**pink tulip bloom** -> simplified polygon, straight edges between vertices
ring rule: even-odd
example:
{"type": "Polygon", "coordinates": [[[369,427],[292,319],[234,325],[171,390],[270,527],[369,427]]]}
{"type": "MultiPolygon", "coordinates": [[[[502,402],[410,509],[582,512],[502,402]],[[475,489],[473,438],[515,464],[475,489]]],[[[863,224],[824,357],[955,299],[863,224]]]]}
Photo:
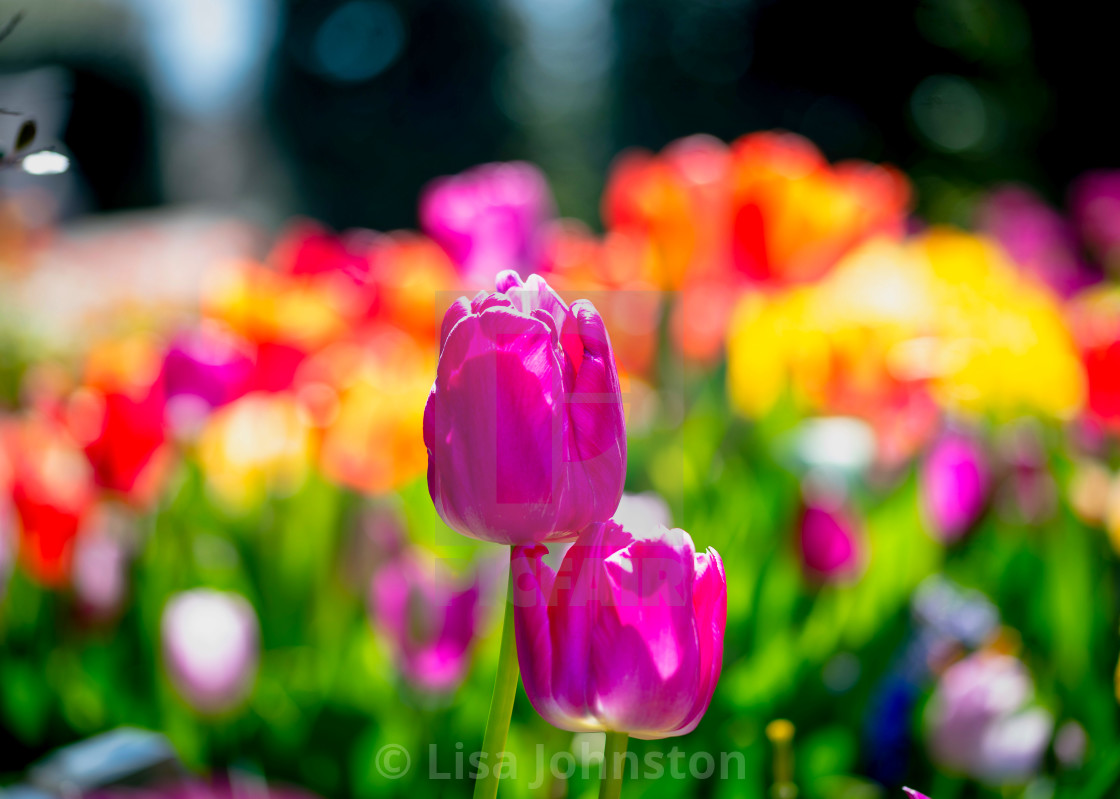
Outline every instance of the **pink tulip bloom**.
{"type": "Polygon", "coordinates": [[[865,537],[859,522],[841,502],[808,500],[801,514],[799,532],[799,552],[803,569],[810,579],[823,583],[844,582],[859,578],[866,565],[867,558],[865,537]]]}
{"type": "Polygon", "coordinates": [[[443,248],[462,274],[472,283],[487,285],[502,271],[510,269],[527,276],[539,261],[544,225],[556,215],[547,179],[536,166],[522,162],[481,164],[459,175],[437,179],[424,189],[421,197],[419,213],[421,228],[443,248]]]}
{"type": "Polygon", "coordinates": [[[904,786],[903,791],[912,799],[931,799],[928,796],[913,789],[904,786]]]}
{"type": "Polygon", "coordinates": [[[211,410],[228,403],[245,393],[253,368],[253,362],[246,350],[247,346],[234,336],[214,327],[203,326],[180,334],[171,344],[164,358],[162,375],[165,394],[167,398],[166,413],[173,429],[184,434],[193,433],[211,410]]]}
{"type": "Polygon", "coordinates": [[[476,634],[480,600],[480,586],[477,578],[465,587],[455,587],[451,576],[437,569],[438,563],[424,564],[406,552],[377,569],[372,579],[369,598],[370,613],[375,626],[387,636],[399,669],[408,681],[422,690],[433,692],[453,691],[466,675],[476,634]]]}
{"type": "Polygon", "coordinates": [[[723,562],[713,548],[699,554],[684,530],[659,528],[646,532],[628,531],[612,521],[590,525],[566,554],[559,570],[554,572],[542,559],[547,549],[542,545],[514,548],[512,559],[516,638],[524,688],[535,709],[550,723],[565,730],[626,732],[638,738],[655,739],[686,734],[696,727],[708,707],[721,671],[727,602],[723,562]]]}
{"type": "Polygon", "coordinates": [[[1079,255],[1077,238],[1071,224],[1029,189],[1018,186],[1005,186],[989,194],[981,205],[978,216],[978,224],[981,230],[997,239],[1010,256],[1023,270],[1044,282],[1063,297],[1068,297],[1099,280],[1079,255]]]}
{"type": "Polygon", "coordinates": [[[989,485],[989,475],[986,455],[981,445],[972,437],[959,433],[950,433],[935,444],[922,465],[920,477],[920,488],[924,513],[928,523],[939,538],[946,543],[952,543],[964,536],[982,514],[987,500],[989,485]]]}
{"type": "Polygon", "coordinates": [[[1078,230],[1087,247],[1100,263],[1115,274],[1120,267],[1120,171],[1094,171],[1086,173],[1077,179],[1071,188],[1069,200],[1071,215],[1078,230]]]}
{"type": "Polygon", "coordinates": [[[199,587],[179,594],[169,601],[163,612],[161,628],[164,657],[169,676],[180,694],[200,712],[219,713],[234,707],[247,697],[255,680],[259,658],[259,626],[254,608],[240,595],[199,587]]]}
{"type": "Polygon", "coordinates": [[[614,356],[603,320],[589,301],[577,301],[569,308],[540,276],[533,275],[525,283],[510,270],[498,276],[497,293],[480,292],[472,302],[460,297],[449,309],[443,321],[441,350],[435,381],[424,413],[424,438],[428,453],[428,488],[439,515],[450,527],[470,537],[506,544],[524,544],[571,539],[588,524],[608,519],[618,507],[625,477],[626,445],[622,400],[614,356]]]}

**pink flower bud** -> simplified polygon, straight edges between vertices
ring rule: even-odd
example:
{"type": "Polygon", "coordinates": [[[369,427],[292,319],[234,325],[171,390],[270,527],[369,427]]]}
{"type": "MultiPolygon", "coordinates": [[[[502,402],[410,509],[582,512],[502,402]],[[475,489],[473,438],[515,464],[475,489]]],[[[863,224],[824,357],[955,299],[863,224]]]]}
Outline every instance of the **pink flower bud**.
{"type": "Polygon", "coordinates": [[[708,707],[721,671],[726,610],[726,579],[721,558],[712,548],[698,554],[689,535],[682,530],[628,531],[614,522],[596,523],[584,530],[555,573],[543,560],[545,546],[515,547],[512,559],[516,636],[523,683],[532,704],[548,722],[567,731],[623,731],[638,738],[655,739],[686,734],[696,727],[708,707]]]}
{"type": "Polygon", "coordinates": [[[591,522],[606,521],[618,506],[625,477],[626,441],[621,393],[611,343],[600,315],[588,301],[578,301],[569,308],[541,277],[533,275],[524,284],[514,272],[504,272],[498,277],[496,294],[480,292],[470,303],[462,297],[451,306],[443,320],[441,351],[435,380],[424,414],[424,438],[428,453],[428,486],[437,511],[448,525],[467,536],[500,543],[520,544],[569,539],[591,522]]]}
{"type": "Polygon", "coordinates": [[[865,537],[859,522],[839,500],[807,499],[800,518],[799,537],[799,550],[803,570],[810,579],[823,583],[844,582],[856,579],[861,575],[866,565],[867,558],[865,537]]]}
{"type": "Polygon", "coordinates": [[[376,627],[387,636],[399,668],[407,680],[422,689],[433,692],[453,691],[466,675],[476,634],[480,599],[480,586],[477,577],[466,586],[456,586],[451,575],[438,568],[438,563],[423,564],[412,553],[405,553],[379,568],[372,578],[369,600],[371,617],[376,627]]]}
{"type": "Polygon", "coordinates": [[[988,495],[989,475],[985,451],[975,439],[960,433],[950,433],[937,442],[926,458],[921,469],[920,486],[924,514],[934,533],[945,543],[952,543],[967,533],[983,512],[988,495]]]}

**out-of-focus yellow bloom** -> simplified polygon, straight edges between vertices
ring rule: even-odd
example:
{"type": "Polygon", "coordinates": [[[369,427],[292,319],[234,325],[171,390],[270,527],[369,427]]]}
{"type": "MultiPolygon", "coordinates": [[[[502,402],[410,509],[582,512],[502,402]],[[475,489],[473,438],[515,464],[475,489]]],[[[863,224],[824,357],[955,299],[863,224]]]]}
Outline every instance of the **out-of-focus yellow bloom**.
{"type": "Polygon", "coordinates": [[[903,243],[878,239],[848,254],[821,282],[766,296],[755,294],[740,301],[728,333],[728,390],[734,407],[753,418],[769,412],[786,390],[802,411],[851,413],[888,423],[901,412],[913,414],[914,421],[929,422],[931,398],[947,409],[1009,418],[1025,412],[1067,419],[1082,406],[1085,382],[1073,340],[1065,325],[1057,298],[1045,286],[1019,274],[996,245],[981,237],[949,230],[935,230],[903,243]]]}
{"type": "Polygon", "coordinates": [[[928,261],[937,283],[939,334],[946,356],[944,372],[934,380],[934,392],[941,404],[952,409],[991,414],[1004,419],[1027,413],[1065,419],[1075,415],[1084,401],[1085,378],[1076,347],[1064,320],[1058,298],[1044,285],[1019,273],[1001,249],[993,242],[983,237],[940,228],[918,238],[913,245],[928,261]]]}
{"type": "Polygon", "coordinates": [[[335,338],[345,329],[349,310],[345,293],[339,292],[331,275],[322,278],[286,275],[251,262],[224,263],[211,272],[205,281],[202,301],[203,315],[223,321],[234,331],[251,341],[280,341],[294,345],[305,351],[316,348],[335,338]]]}
{"type": "Polygon", "coordinates": [[[336,392],[338,403],[324,423],[321,454],[322,470],[332,479],[360,490],[376,493],[396,489],[424,473],[428,458],[423,442],[423,414],[435,370],[435,354],[417,345],[408,335],[385,328],[359,344],[349,342],[332,345],[314,358],[304,372],[316,385],[329,386],[336,392]]]}
{"type": "Polygon", "coordinates": [[[931,302],[931,274],[904,246],[887,240],[875,240],[854,251],[821,283],[771,295],[751,294],[741,302],[731,323],[728,350],[729,389],[733,403],[743,414],[754,417],[767,413],[787,389],[798,406],[810,412],[838,411],[837,402],[890,394],[895,384],[915,382],[898,378],[888,367],[895,346],[931,335],[936,315],[931,302]]]}
{"type": "Polygon", "coordinates": [[[216,411],[208,420],[199,440],[198,457],[209,489],[217,500],[232,511],[243,512],[255,507],[269,494],[286,495],[298,490],[306,478],[313,455],[313,436],[307,412],[293,395],[286,393],[251,393],[216,411]]]}

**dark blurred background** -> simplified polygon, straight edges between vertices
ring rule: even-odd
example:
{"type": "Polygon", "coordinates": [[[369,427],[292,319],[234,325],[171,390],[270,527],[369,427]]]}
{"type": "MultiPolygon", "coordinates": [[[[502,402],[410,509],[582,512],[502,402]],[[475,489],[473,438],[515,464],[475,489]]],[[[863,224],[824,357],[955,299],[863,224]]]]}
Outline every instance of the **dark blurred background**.
{"type": "MultiPolygon", "coordinates": [[[[933,221],[965,222],[978,187],[1005,180],[1027,181],[1058,203],[1071,176],[1091,167],[1117,166],[1107,87],[1115,72],[1106,6],[1020,3],[1016,0],[935,0],[849,4],[799,0],[230,0],[3,0],[0,22],[23,10],[23,20],[0,46],[0,106],[22,113],[56,113],[55,137],[73,157],[76,184],[65,214],[186,203],[232,204],[276,222],[292,213],[309,214],[337,227],[414,228],[416,198],[425,181],[484,161],[523,158],[539,162],[553,182],[561,212],[596,224],[598,196],[611,158],[629,145],[657,149],[677,137],[703,131],[728,140],[748,131],[779,127],[807,134],[832,158],[860,157],[894,162],[914,176],[923,205],[918,210],[933,221]]],[[[0,118],[4,147],[16,128],[0,118]]]]}

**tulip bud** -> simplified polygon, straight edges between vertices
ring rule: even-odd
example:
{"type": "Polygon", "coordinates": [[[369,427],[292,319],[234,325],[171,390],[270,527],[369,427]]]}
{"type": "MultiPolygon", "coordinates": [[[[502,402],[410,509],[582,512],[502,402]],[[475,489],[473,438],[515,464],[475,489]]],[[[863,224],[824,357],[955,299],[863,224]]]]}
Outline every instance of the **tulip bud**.
{"type": "Polygon", "coordinates": [[[565,730],[626,732],[637,738],[655,739],[686,734],[695,728],[706,711],[721,672],[726,614],[726,579],[721,558],[712,548],[698,554],[689,535],[680,528],[630,532],[614,522],[596,523],[583,530],[555,573],[543,560],[545,546],[515,547],[512,557],[513,593],[517,646],[524,688],[535,709],[550,723],[565,730]]]}
{"type": "Polygon", "coordinates": [[[240,595],[204,588],[182,592],[170,600],[163,612],[161,627],[164,657],[169,676],[181,695],[200,712],[211,714],[220,713],[235,706],[247,697],[255,679],[259,656],[259,627],[254,608],[240,595]]]}
{"type": "Polygon", "coordinates": [[[907,787],[903,787],[903,791],[912,799],[930,799],[930,797],[913,789],[907,787]]]}
{"type": "Polygon", "coordinates": [[[1023,663],[1010,656],[976,653],[953,665],[944,672],[930,702],[926,718],[929,746],[934,759],[944,767],[993,784],[1006,784],[1024,781],[1036,770],[1048,744],[1052,727],[1052,717],[1041,707],[1027,707],[1034,693],[1033,683],[1023,663]]]}
{"type": "Polygon", "coordinates": [[[425,189],[420,201],[419,217],[422,229],[444,249],[468,281],[488,284],[503,270],[514,270],[524,276],[531,271],[538,259],[544,224],[555,215],[552,198],[545,176],[534,166],[528,163],[514,162],[481,165],[459,175],[437,179],[425,189]]]}
{"type": "Polygon", "coordinates": [[[480,586],[477,578],[464,588],[455,587],[450,575],[437,570],[437,564],[424,565],[407,552],[379,568],[372,578],[369,600],[371,617],[376,626],[387,635],[399,668],[407,680],[419,688],[433,692],[447,692],[455,689],[467,673],[472,645],[475,639],[480,598],[480,586]]]}
{"type": "Polygon", "coordinates": [[[532,275],[524,284],[514,272],[504,272],[498,278],[496,294],[479,293],[470,303],[463,297],[451,306],[444,319],[441,350],[435,381],[424,412],[424,438],[428,454],[428,487],[438,513],[451,528],[471,537],[506,544],[520,544],[569,539],[592,522],[605,521],[618,508],[625,476],[626,454],[625,427],[618,377],[610,340],[601,318],[590,302],[578,301],[569,309],[541,277],[532,275]]]}
{"type": "Polygon", "coordinates": [[[828,496],[812,497],[808,495],[800,518],[799,537],[799,549],[803,570],[810,579],[823,583],[846,582],[858,578],[865,568],[867,559],[865,538],[860,524],[838,498],[828,496]]]}
{"type": "Polygon", "coordinates": [[[922,466],[920,479],[923,510],[928,523],[939,538],[946,543],[955,542],[967,533],[983,512],[988,492],[989,480],[986,456],[980,444],[969,436],[951,432],[935,444],[922,466]]]}

